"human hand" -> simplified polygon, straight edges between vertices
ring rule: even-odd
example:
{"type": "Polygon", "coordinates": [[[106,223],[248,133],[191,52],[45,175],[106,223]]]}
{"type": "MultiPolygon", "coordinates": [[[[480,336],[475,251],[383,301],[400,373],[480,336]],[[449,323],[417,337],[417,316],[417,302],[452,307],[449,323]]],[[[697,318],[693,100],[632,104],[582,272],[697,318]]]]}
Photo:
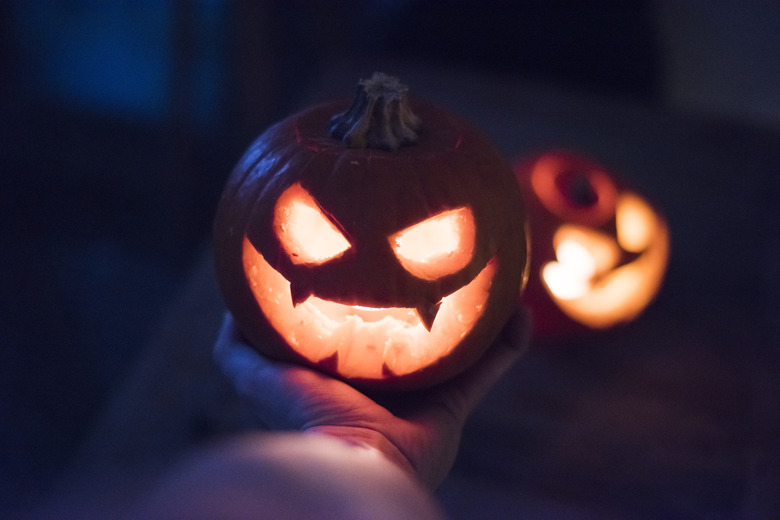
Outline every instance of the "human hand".
{"type": "Polygon", "coordinates": [[[450,470],[457,454],[462,430],[467,418],[485,395],[523,353],[528,347],[530,328],[527,312],[519,309],[511,318],[484,356],[465,372],[446,382],[426,390],[408,393],[370,397],[341,381],[308,368],[271,360],[259,354],[246,343],[228,313],[225,318],[214,348],[215,359],[241,395],[252,403],[259,417],[269,428],[325,434],[356,444],[371,446],[412,474],[431,490],[438,486],[450,470]]]}

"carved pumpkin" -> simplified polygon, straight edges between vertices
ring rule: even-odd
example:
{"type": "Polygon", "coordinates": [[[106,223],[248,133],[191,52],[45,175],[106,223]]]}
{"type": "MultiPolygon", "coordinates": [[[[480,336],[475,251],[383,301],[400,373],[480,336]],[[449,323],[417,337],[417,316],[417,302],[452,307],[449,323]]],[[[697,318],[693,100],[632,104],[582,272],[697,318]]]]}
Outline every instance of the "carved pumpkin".
{"type": "Polygon", "coordinates": [[[523,201],[510,167],[486,139],[452,115],[428,103],[408,101],[405,87],[395,79],[379,74],[360,82],[355,103],[333,102],[307,109],[272,126],[251,145],[230,176],[217,211],[214,230],[216,269],[224,298],[244,335],[258,350],[274,358],[305,364],[364,387],[392,389],[420,388],[454,376],[480,357],[505,323],[521,289],[527,259],[523,212],[514,211],[523,201]]]}
{"type": "Polygon", "coordinates": [[[525,197],[530,217],[533,258],[528,288],[522,299],[533,310],[535,335],[542,337],[563,336],[587,330],[601,330],[635,319],[655,297],[663,281],[669,254],[669,232],[664,220],[642,196],[621,186],[597,163],[571,153],[553,152],[517,165],[515,171],[525,197]]]}

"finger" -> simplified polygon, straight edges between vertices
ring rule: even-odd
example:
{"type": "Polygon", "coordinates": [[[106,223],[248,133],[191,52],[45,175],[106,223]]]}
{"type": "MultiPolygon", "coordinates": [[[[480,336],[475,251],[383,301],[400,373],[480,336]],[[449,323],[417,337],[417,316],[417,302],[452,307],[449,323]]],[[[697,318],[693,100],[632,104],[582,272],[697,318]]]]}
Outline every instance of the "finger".
{"type": "Polygon", "coordinates": [[[377,414],[387,412],[351,387],[339,381],[307,368],[270,359],[259,353],[247,344],[236,327],[231,316],[226,315],[214,346],[214,358],[222,370],[231,381],[239,395],[252,404],[254,412],[267,427],[278,429],[303,429],[313,425],[347,423],[362,424],[377,414]],[[363,410],[361,414],[354,411],[363,410]]]}
{"type": "Polygon", "coordinates": [[[259,362],[259,354],[246,344],[236,326],[231,314],[226,313],[216,339],[213,352],[214,359],[225,375],[235,384],[243,380],[252,372],[259,362]]]}
{"type": "Polygon", "coordinates": [[[221,369],[231,382],[239,395],[251,403],[257,416],[266,426],[280,429],[295,428],[299,425],[290,417],[290,407],[288,403],[296,399],[296,387],[288,384],[285,376],[289,370],[288,365],[268,359],[260,354],[245,342],[230,313],[226,314],[214,345],[214,359],[221,369]]]}
{"type": "Polygon", "coordinates": [[[290,398],[304,390],[317,381],[309,381],[313,378],[316,380],[319,376],[315,374],[308,378],[303,373],[305,369],[265,357],[247,343],[236,326],[230,314],[227,314],[215,343],[214,352],[215,359],[223,371],[233,383],[237,390],[242,394],[250,397],[261,396],[265,399],[272,399],[276,396],[290,398]],[[300,376],[295,374],[295,383],[290,385],[288,375],[292,372],[301,372],[300,376]]]}
{"type": "Polygon", "coordinates": [[[508,348],[517,350],[523,355],[529,347],[532,329],[530,311],[524,307],[518,306],[500,333],[497,341],[504,343],[508,348]]]}
{"type": "Polygon", "coordinates": [[[527,350],[530,340],[530,319],[526,309],[520,307],[511,317],[497,338],[482,358],[467,371],[437,388],[435,396],[432,401],[433,405],[443,407],[449,416],[462,423],[498,381],[517,361],[527,350]]]}

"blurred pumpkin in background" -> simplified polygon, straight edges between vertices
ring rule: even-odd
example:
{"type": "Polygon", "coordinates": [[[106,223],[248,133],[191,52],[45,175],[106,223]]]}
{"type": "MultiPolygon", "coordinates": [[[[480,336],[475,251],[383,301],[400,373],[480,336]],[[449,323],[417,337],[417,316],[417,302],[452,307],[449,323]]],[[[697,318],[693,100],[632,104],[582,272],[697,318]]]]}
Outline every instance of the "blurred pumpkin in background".
{"type": "Polygon", "coordinates": [[[550,152],[515,165],[515,172],[526,200],[530,226],[532,259],[528,286],[521,300],[532,309],[535,334],[539,337],[562,337],[590,330],[601,330],[634,320],[650,303],[659,291],[666,271],[670,245],[669,230],[663,217],[639,194],[623,186],[599,164],[587,158],[568,152],[550,152]]]}

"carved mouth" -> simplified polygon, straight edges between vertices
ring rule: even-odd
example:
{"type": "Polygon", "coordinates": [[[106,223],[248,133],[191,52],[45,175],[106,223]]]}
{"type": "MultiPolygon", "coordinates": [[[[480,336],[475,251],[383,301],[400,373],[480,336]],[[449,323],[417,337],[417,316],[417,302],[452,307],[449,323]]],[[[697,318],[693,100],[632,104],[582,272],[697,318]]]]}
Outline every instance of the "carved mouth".
{"type": "Polygon", "coordinates": [[[544,265],[541,272],[542,280],[547,291],[562,311],[575,320],[594,328],[608,328],[620,322],[633,320],[650,303],[660,289],[667,265],[669,252],[669,232],[665,223],[643,199],[630,193],[619,196],[616,209],[617,237],[612,237],[600,231],[577,225],[563,225],[555,233],[553,240],[557,259],[544,265]],[[632,260],[621,264],[627,253],[632,260]]]}
{"type": "Polygon", "coordinates": [[[426,327],[423,319],[427,313],[419,309],[398,307],[390,308],[376,308],[354,305],[347,305],[311,296],[294,306],[289,282],[273,268],[245,237],[243,245],[243,258],[244,270],[255,298],[269,322],[294,350],[315,364],[335,356],[338,373],[349,378],[379,379],[391,374],[400,375],[409,374],[434,363],[448,354],[474,326],[484,312],[498,260],[493,258],[471,282],[442,299],[439,308],[426,327]]]}

